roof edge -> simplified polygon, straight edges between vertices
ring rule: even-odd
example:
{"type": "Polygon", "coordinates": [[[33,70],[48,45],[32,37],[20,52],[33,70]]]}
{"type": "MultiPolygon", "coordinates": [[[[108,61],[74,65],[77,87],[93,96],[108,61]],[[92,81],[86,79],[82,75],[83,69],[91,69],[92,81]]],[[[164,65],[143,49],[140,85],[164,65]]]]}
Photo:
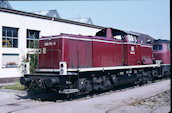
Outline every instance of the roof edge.
{"type": "MultiPolygon", "coordinates": [[[[17,10],[4,8],[0,7],[0,12],[4,12],[14,14],[16,14],[20,15],[33,17],[38,18],[49,20],[52,20],[52,17],[45,16],[31,13],[30,12],[26,12],[17,10]]],[[[106,28],[101,26],[95,25],[94,25],[83,23],[78,22],[64,19],[54,18],[54,21],[62,22],[72,24],[83,26],[88,27],[100,29],[106,28]]]]}

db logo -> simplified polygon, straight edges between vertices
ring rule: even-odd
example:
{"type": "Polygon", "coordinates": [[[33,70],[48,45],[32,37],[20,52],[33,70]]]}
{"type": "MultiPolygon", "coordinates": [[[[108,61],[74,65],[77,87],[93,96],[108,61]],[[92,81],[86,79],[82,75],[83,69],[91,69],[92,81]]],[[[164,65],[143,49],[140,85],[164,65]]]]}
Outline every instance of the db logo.
{"type": "Polygon", "coordinates": [[[134,46],[131,46],[131,51],[135,51],[134,46]]]}
{"type": "Polygon", "coordinates": [[[130,54],[135,54],[135,50],[134,46],[131,46],[131,49],[130,54]]]}

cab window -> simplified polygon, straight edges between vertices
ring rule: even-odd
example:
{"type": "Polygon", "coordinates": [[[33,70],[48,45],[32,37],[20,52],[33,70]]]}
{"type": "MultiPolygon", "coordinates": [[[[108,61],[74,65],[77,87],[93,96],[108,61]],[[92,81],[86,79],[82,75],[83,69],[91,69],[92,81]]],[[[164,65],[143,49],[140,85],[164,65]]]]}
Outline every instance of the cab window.
{"type": "Polygon", "coordinates": [[[137,41],[136,36],[131,35],[127,35],[128,39],[128,42],[133,43],[137,43],[137,41]]]}
{"type": "Polygon", "coordinates": [[[153,45],[153,50],[162,50],[162,45],[153,45]]]}
{"type": "Polygon", "coordinates": [[[122,40],[122,36],[121,35],[117,35],[112,37],[115,39],[122,40]]]}
{"type": "Polygon", "coordinates": [[[102,30],[96,33],[96,36],[106,37],[106,29],[102,29],[102,30]]]}

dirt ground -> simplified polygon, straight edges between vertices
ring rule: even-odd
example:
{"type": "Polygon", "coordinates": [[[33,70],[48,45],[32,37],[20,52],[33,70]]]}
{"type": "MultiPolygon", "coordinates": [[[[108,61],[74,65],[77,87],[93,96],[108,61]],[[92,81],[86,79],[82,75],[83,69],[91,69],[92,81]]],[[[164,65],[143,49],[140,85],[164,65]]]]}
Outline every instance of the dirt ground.
{"type": "MultiPolygon", "coordinates": [[[[16,91],[12,90],[0,89],[0,113],[53,113],[168,113],[171,111],[170,102],[168,102],[158,107],[145,107],[145,106],[144,102],[151,106],[152,105],[151,101],[146,101],[150,99],[152,96],[152,98],[157,95],[163,95],[164,91],[170,92],[170,94],[168,92],[164,97],[162,96],[158,96],[156,97],[168,98],[170,101],[171,99],[169,95],[171,94],[171,91],[170,80],[164,80],[162,81],[146,85],[139,87],[133,88],[126,90],[112,92],[93,96],[94,97],[86,97],[82,99],[78,99],[70,101],[65,101],[63,102],[59,100],[55,101],[57,102],[50,101],[46,101],[34,100],[28,97],[26,92],[24,91],[16,91]],[[142,105],[139,104],[139,102],[142,102],[142,105]]],[[[164,99],[158,98],[156,100],[162,100],[164,99]]],[[[155,106],[158,103],[154,103],[155,106]]]]}

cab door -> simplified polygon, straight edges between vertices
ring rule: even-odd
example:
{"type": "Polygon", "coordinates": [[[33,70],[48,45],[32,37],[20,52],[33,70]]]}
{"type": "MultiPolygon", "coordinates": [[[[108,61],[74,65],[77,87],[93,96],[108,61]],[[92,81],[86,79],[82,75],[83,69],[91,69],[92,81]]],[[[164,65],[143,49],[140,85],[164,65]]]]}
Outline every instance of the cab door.
{"type": "Polygon", "coordinates": [[[135,65],[139,64],[137,63],[139,59],[140,55],[139,57],[139,52],[138,52],[140,48],[137,43],[136,36],[132,35],[131,36],[130,34],[126,36],[126,40],[124,52],[125,52],[125,61],[127,65],[135,65]]]}
{"type": "Polygon", "coordinates": [[[136,48],[136,53],[137,61],[137,65],[141,65],[141,45],[137,43],[136,48]]]}

